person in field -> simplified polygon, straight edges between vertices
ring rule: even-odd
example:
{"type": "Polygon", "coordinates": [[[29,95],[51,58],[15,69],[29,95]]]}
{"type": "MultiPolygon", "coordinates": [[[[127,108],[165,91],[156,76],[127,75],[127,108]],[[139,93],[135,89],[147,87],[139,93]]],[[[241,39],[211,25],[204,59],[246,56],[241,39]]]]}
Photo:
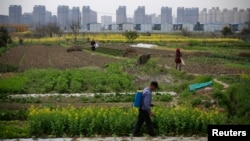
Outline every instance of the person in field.
{"type": "Polygon", "coordinates": [[[142,126],[145,120],[148,130],[148,134],[151,136],[155,136],[153,125],[153,123],[151,119],[151,116],[155,116],[154,115],[151,110],[151,107],[154,105],[151,103],[152,97],[152,92],[158,89],[159,89],[158,84],[156,81],[152,81],[149,87],[147,87],[143,90],[142,95],[142,101],[141,105],[139,109],[139,113],[137,121],[135,128],[133,132],[133,136],[139,136],[139,133],[142,126]]]}
{"type": "Polygon", "coordinates": [[[176,70],[177,70],[181,71],[182,63],[182,59],[181,61],[182,54],[179,48],[178,49],[177,47],[175,56],[176,70]]]}
{"type": "Polygon", "coordinates": [[[95,51],[95,47],[96,43],[94,39],[92,39],[91,44],[90,42],[92,51],[95,51]]]}

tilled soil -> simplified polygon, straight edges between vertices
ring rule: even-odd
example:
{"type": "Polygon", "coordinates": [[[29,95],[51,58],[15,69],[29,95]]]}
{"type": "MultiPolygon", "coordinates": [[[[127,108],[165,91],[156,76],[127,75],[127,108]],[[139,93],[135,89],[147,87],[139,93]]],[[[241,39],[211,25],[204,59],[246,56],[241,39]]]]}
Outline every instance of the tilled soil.
{"type": "Polygon", "coordinates": [[[11,49],[0,57],[0,63],[5,63],[19,66],[19,70],[24,70],[32,68],[57,68],[61,69],[72,68],[89,67],[94,66],[101,67],[105,65],[106,64],[119,61],[117,58],[98,55],[96,53],[92,52],[92,53],[85,51],[79,51],[67,52],[67,49],[59,46],[46,46],[38,45],[36,46],[19,46],[11,48],[11,49]]]}

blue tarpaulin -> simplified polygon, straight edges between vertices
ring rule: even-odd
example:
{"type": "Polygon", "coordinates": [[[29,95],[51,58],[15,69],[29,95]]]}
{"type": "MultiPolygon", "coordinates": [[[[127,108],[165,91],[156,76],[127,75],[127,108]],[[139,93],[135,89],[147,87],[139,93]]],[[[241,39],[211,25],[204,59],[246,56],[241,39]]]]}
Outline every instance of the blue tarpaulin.
{"type": "Polygon", "coordinates": [[[208,82],[193,84],[189,85],[189,89],[190,91],[194,91],[205,87],[213,85],[213,82],[211,81],[208,81],[208,82]]]}

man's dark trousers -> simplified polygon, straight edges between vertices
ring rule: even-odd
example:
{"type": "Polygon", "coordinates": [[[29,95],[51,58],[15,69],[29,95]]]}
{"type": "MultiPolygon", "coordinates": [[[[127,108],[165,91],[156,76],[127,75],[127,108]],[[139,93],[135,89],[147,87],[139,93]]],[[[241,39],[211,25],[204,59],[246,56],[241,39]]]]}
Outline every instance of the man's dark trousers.
{"type": "Polygon", "coordinates": [[[150,115],[148,112],[148,111],[140,109],[139,108],[139,113],[138,120],[136,124],[136,126],[133,133],[134,136],[139,136],[139,134],[142,124],[143,126],[144,121],[145,121],[147,126],[149,135],[151,136],[155,136],[153,126],[153,124],[151,120],[150,115]]]}

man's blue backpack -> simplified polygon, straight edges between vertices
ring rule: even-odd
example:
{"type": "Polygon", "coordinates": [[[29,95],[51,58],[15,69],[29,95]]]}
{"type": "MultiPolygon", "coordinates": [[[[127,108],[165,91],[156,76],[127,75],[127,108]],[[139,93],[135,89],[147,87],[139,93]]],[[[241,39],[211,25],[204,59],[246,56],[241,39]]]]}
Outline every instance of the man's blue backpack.
{"type": "Polygon", "coordinates": [[[133,106],[137,108],[140,108],[142,101],[142,95],[143,93],[141,91],[137,91],[135,94],[134,103],[133,101],[133,106]]]}

